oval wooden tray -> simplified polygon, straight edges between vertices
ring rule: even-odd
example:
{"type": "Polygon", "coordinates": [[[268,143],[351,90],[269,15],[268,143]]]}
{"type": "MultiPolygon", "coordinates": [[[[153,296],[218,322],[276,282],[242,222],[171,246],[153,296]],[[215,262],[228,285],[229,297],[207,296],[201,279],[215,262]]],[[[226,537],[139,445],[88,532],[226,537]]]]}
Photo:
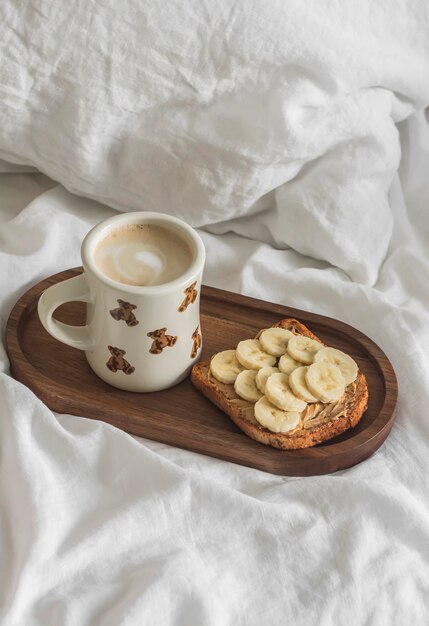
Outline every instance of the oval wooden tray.
{"type": "MultiPolygon", "coordinates": [[[[283,451],[262,445],[247,437],[217,408],[195,389],[189,379],[166,391],[146,394],[131,393],[112,388],[98,378],[89,367],[83,353],[56,341],[43,328],[37,316],[37,299],[49,285],[79,274],[82,268],[75,268],[55,275],[35,285],[21,297],[12,310],[7,326],[6,339],[12,374],[26,385],[52,410],[104,421],[133,434],[279,475],[301,476],[323,474],[352,466],[364,460],[379,448],[392,428],[397,398],[396,378],[389,360],[375,343],[353,327],[330,318],[203,286],[201,301],[201,319],[204,342],[202,359],[207,358],[215,352],[235,346],[240,340],[254,336],[258,330],[286,317],[296,317],[325,342],[351,354],[367,377],[369,389],[368,409],[357,426],[338,437],[308,450],[283,451]]],[[[57,310],[56,317],[65,323],[84,324],[85,311],[83,303],[68,303],[57,310]]]]}

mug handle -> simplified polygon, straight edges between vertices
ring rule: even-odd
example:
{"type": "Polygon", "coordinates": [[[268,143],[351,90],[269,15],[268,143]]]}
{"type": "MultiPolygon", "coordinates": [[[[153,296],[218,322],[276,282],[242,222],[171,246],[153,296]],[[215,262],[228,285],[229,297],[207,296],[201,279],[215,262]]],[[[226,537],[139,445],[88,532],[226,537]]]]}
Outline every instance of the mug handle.
{"type": "Polygon", "coordinates": [[[69,302],[75,301],[90,302],[91,296],[86,277],[84,273],[75,277],[65,280],[46,289],[39,299],[38,306],[38,314],[41,322],[45,329],[56,339],[65,344],[78,349],[88,351],[93,349],[94,345],[91,339],[88,326],[74,326],[60,322],[53,318],[53,314],[60,305],[69,302]]]}

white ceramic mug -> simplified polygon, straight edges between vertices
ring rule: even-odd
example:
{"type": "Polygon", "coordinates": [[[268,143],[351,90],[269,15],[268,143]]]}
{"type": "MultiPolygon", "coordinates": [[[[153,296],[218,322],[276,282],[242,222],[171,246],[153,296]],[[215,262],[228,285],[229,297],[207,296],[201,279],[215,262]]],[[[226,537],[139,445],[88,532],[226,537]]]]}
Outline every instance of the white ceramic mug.
{"type": "Polygon", "coordinates": [[[99,224],[90,231],[82,243],[81,253],[84,270],[83,274],[49,287],[39,299],[38,308],[39,317],[46,330],[54,337],[65,344],[84,351],[90,367],[103,380],[114,387],[135,392],[149,392],[161,390],[175,385],[188,375],[193,364],[199,359],[202,344],[199,311],[201,282],[205,256],[204,246],[198,234],[184,222],[168,215],[146,212],[117,215],[99,224]],[[145,223],[160,225],[181,235],[192,249],[192,263],[183,275],[173,281],[158,285],[136,286],[120,283],[103,274],[94,263],[94,251],[97,243],[113,229],[127,225],[145,223]],[[52,317],[54,312],[61,304],[73,301],[87,302],[86,326],[73,326],[61,323],[52,317]]]}

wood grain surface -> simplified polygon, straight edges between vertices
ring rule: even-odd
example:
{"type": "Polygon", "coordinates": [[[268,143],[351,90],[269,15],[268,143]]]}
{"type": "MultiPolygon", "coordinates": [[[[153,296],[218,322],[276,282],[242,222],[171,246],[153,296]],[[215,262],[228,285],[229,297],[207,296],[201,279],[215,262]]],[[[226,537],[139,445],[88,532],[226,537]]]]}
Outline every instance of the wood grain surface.
{"type": "MultiPolygon", "coordinates": [[[[105,421],[132,434],[276,474],[295,476],[319,475],[350,467],[366,459],[377,450],[389,433],[393,422],[397,398],[397,384],[395,374],[389,360],[375,343],[359,331],[348,325],[334,319],[204,286],[201,297],[201,322],[204,341],[202,359],[209,358],[214,352],[235,347],[238,341],[255,336],[257,331],[285,317],[295,317],[307,326],[327,344],[349,353],[356,361],[367,378],[369,390],[368,408],[358,425],[340,436],[310,449],[284,451],[265,446],[249,438],[234,425],[228,417],[198,392],[188,379],[167,391],[145,394],[122,391],[109,386],[94,374],[87,363],[84,353],[58,342],[43,329],[37,314],[37,301],[42,292],[53,284],[81,273],[81,268],[75,268],[52,276],[34,286],[19,299],[12,311],[7,324],[6,339],[12,374],[26,385],[52,410],[105,421]]],[[[55,317],[65,323],[85,324],[84,303],[68,303],[57,310],[55,317]]]]}

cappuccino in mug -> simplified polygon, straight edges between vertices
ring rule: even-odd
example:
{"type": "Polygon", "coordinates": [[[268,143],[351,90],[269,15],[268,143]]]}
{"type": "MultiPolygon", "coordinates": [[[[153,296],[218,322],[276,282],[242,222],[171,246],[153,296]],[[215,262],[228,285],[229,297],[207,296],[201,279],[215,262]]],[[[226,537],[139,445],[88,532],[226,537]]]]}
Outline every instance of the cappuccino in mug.
{"type": "Polygon", "coordinates": [[[107,383],[119,389],[135,392],[155,392],[174,386],[188,376],[194,363],[201,357],[202,337],[200,317],[200,301],[202,274],[205,258],[204,246],[198,234],[186,223],[170,215],[151,212],[131,212],[116,215],[95,226],[85,237],[81,249],[83,272],[65,281],[51,285],[38,300],[39,317],[46,330],[54,337],[69,346],[84,351],[89,365],[97,376],[107,383]],[[55,310],[64,303],[76,301],[86,302],[86,325],[72,326],[59,322],[54,316],[55,310]]]}
{"type": "Polygon", "coordinates": [[[94,261],[100,271],[109,278],[125,285],[142,286],[159,285],[173,281],[183,275],[191,265],[193,260],[193,255],[189,245],[178,233],[173,230],[158,224],[144,223],[140,224],[127,224],[111,230],[96,246],[94,254],[94,261]]]}

